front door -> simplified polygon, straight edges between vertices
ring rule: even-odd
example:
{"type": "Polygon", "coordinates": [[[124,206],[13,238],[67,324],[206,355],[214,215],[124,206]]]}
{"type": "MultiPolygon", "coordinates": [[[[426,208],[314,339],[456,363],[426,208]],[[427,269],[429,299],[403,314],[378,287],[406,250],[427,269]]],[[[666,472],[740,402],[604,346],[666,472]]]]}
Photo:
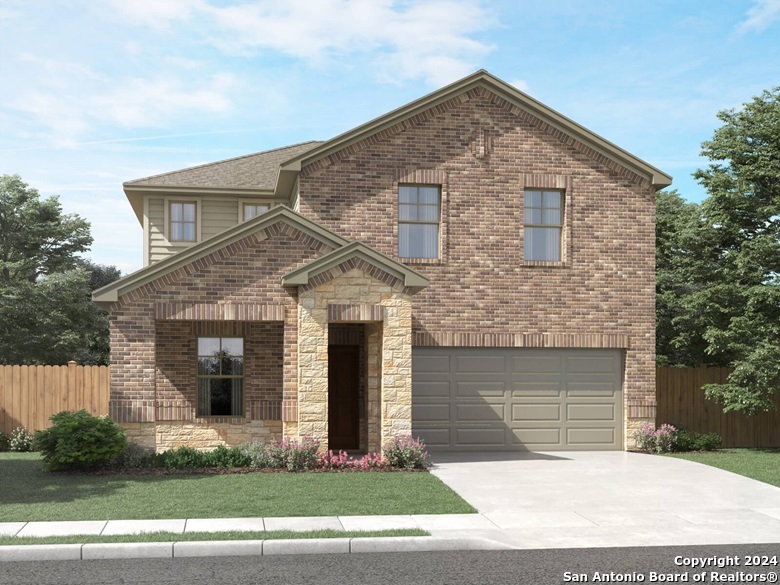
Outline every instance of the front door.
{"type": "Polygon", "coordinates": [[[359,349],[358,345],[334,345],[329,347],[328,418],[328,449],[359,449],[359,443],[359,349]]]}

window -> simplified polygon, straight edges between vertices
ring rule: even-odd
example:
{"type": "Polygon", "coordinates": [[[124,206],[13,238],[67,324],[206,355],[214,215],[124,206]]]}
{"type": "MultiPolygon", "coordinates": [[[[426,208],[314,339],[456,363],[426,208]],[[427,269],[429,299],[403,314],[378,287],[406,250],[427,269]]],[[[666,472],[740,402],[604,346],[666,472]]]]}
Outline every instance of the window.
{"type": "Polygon", "coordinates": [[[563,205],[563,193],[559,191],[526,190],[524,196],[524,259],[528,261],[561,261],[561,244],[563,205]]]}
{"type": "Polygon", "coordinates": [[[220,338],[202,337],[197,339],[198,345],[197,371],[198,397],[198,416],[243,416],[244,357],[243,338],[220,338]]]}
{"type": "Polygon", "coordinates": [[[197,234],[196,209],[196,204],[193,202],[170,202],[170,219],[169,240],[172,242],[195,242],[197,234]]]}
{"type": "Polygon", "coordinates": [[[436,185],[407,185],[401,184],[399,188],[399,227],[398,232],[399,242],[398,255],[402,258],[439,258],[440,207],[441,195],[440,187],[436,185]]]}
{"type": "Polygon", "coordinates": [[[269,210],[269,205],[261,204],[253,204],[243,203],[243,221],[251,219],[269,210]]]}

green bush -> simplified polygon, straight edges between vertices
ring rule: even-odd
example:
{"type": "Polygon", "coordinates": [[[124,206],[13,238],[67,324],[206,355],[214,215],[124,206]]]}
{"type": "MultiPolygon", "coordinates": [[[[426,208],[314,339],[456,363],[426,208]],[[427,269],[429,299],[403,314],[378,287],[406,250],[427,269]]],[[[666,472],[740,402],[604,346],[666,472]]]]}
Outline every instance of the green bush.
{"type": "Polygon", "coordinates": [[[170,469],[232,468],[251,466],[251,458],[238,447],[229,448],[221,445],[211,451],[202,451],[186,446],[182,446],[175,449],[169,450],[157,455],[151,455],[140,467],[162,467],[170,469]]]}
{"type": "Polygon", "coordinates": [[[223,445],[219,445],[216,449],[205,453],[207,465],[209,467],[226,468],[230,469],[250,466],[251,460],[249,456],[242,452],[240,448],[236,447],[228,448],[223,445]]]}
{"type": "Polygon", "coordinates": [[[240,450],[247,458],[249,466],[268,469],[286,469],[290,471],[300,471],[310,469],[316,469],[320,465],[318,453],[319,441],[310,437],[303,437],[299,441],[285,436],[281,441],[274,438],[270,443],[254,442],[243,445],[240,450]]]}
{"type": "Polygon", "coordinates": [[[78,411],[64,411],[53,415],[50,419],[53,424],[50,428],[36,432],[33,446],[42,453],[44,464],[49,470],[85,469],[98,467],[118,456],[126,444],[126,440],[123,430],[107,417],[94,417],[85,410],[78,411]]]}
{"type": "Polygon", "coordinates": [[[0,431],[0,452],[5,452],[10,450],[10,437],[6,434],[0,431]]]}
{"type": "Polygon", "coordinates": [[[424,443],[421,439],[415,439],[410,435],[393,437],[382,451],[390,466],[405,469],[424,469],[430,466],[429,456],[424,443]]]}
{"type": "Polygon", "coordinates": [[[678,433],[674,446],[674,450],[679,452],[692,451],[710,451],[719,449],[722,445],[722,439],[720,435],[714,432],[704,434],[696,432],[689,432],[681,429],[678,433]]]}
{"type": "Polygon", "coordinates": [[[121,467],[132,469],[150,467],[154,464],[156,455],[153,450],[143,447],[136,443],[128,442],[117,457],[117,464],[121,467]]]}
{"type": "Polygon", "coordinates": [[[33,436],[24,427],[20,426],[15,429],[11,434],[9,445],[10,451],[19,452],[28,452],[33,451],[33,436]]]}

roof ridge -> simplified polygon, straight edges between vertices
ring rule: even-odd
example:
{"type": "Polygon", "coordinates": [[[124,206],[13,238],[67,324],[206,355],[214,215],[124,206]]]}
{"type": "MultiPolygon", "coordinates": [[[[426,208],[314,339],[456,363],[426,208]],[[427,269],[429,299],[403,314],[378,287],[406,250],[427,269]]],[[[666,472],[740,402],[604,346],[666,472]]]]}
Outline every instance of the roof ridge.
{"type": "Polygon", "coordinates": [[[251,157],[275,152],[310,144],[314,145],[323,143],[322,141],[314,140],[313,140],[275,148],[230,158],[202,164],[148,176],[125,182],[123,185],[132,185],[144,181],[165,176],[175,175],[180,173],[208,167],[251,157]]]}

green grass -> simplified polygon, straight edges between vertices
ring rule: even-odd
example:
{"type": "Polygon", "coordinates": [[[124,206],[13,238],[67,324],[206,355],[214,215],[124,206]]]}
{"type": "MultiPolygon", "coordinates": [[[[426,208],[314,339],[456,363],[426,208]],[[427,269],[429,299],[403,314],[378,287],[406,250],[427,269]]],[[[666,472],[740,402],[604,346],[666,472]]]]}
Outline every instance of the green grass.
{"type": "Polygon", "coordinates": [[[162,542],[245,540],[268,540],[342,538],[389,537],[408,536],[431,536],[428,532],[421,529],[402,529],[371,531],[341,531],[329,530],[297,531],[245,531],[180,533],[166,532],[156,532],[131,535],[82,535],[39,537],[24,537],[0,536],[0,546],[9,545],[63,544],[116,543],[162,542]]]}
{"type": "Polygon", "coordinates": [[[470,513],[477,511],[430,473],[384,473],[378,472],[352,473],[259,473],[216,475],[92,475],[53,473],[44,470],[38,453],[1,453],[0,461],[0,522],[30,521],[255,517],[470,513]]]}
{"type": "Polygon", "coordinates": [[[728,449],[710,452],[694,452],[669,454],[668,456],[693,461],[722,469],[775,486],[780,488],[780,449],[764,449],[754,448],[752,449],[728,449]]]}

